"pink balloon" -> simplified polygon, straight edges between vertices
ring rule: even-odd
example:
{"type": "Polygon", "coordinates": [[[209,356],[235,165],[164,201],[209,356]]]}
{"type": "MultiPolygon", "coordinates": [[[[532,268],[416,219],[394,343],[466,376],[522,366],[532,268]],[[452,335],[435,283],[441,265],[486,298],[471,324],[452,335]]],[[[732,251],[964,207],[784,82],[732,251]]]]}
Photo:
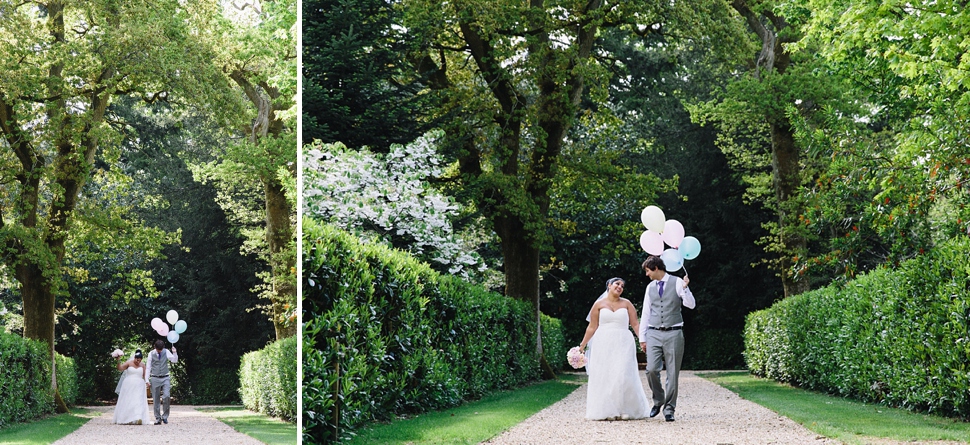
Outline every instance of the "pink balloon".
{"type": "Polygon", "coordinates": [[[156,332],[160,335],[162,336],[166,336],[169,332],[169,328],[167,325],[163,324],[160,328],[156,328],[156,332]]]}
{"type": "Polygon", "coordinates": [[[670,219],[665,222],[664,229],[662,236],[663,241],[668,245],[674,248],[677,248],[683,240],[685,232],[684,228],[681,223],[676,220],[670,219]]]}
{"type": "Polygon", "coordinates": [[[660,255],[663,251],[663,240],[661,235],[650,230],[645,230],[640,237],[640,247],[646,252],[652,255],[660,255]]]}
{"type": "Polygon", "coordinates": [[[151,320],[151,327],[157,331],[163,326],[165,326],[165,324],[160,318],[156,317],[151,320]]]}

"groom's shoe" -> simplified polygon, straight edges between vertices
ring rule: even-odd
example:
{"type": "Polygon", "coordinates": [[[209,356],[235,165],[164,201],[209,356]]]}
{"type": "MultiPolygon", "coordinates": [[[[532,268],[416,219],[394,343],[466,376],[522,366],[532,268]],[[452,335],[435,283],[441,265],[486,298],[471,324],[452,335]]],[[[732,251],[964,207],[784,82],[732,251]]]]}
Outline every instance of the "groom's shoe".
{"type": "Polygon", "coordinates": [[[169,423],[166,421],[168,420],[163,418],[162,421],[165,425],[166,424],[169,423]]]}
{"type": "Polygon", "coordinates": [[[665,421],[669,422],[673,422],[675,420],[674,417],[673,413],[669,413],[671,414],[665,414],[665,421]]]}
{"type": "Polygon", "coordinates": [[[154,425],[160,425],[161,423],[161,421],[160,420],[156,420],[154,423],[154,425]]]}
{"type": "Polygon", "coordinates": [[[662,407],[663,406],[653,406],[650,411],[649,413],[649,417],[652,418],[658,415],[662,407]]]}

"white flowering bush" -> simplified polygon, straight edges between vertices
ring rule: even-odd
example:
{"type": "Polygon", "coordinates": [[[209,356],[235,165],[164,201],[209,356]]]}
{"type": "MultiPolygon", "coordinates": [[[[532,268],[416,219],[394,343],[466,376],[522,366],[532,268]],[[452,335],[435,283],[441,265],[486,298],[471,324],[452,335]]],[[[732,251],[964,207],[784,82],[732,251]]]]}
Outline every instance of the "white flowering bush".
{"type": "Polygon", "coordinates": [[[483,270],[484,264],[472,245],[454,233],[451,219],[458,215],[459,206],[448,197],[431,187],[428,180],[443,175],[442,162],[435,149],[436,138],[441,134],[432,131],[406,146],[394,144],[386,155],[372,153],[366,149],[350,150],[340,143],[326,144],[316,141],[304,147],[303,167],[304,171],[303,210],[305,215],[346,229],[365,239],[381,241],[402,249],[430,263],[438,269],[468,278],[470,271],[483,270]]]}

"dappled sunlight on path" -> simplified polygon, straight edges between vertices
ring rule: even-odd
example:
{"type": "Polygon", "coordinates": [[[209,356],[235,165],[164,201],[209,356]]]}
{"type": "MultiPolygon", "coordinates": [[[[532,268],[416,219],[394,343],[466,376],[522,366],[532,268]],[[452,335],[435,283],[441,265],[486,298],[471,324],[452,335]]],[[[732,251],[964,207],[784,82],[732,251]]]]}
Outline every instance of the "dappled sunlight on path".
{"type": "MultiPolygon", "coordinates": [[[[586,389],[585,384],[561,401],[541,411],[497,437],[483,443],[490,444],[676,444],[750,444],[754,445],[777,444],[836,444],[840,442],[819,436],[800,425],[765,408],[741,398],[732,392],[684,370],[680,375],[679,399],[674,422],[665,422],[662,415],[646,420],[611,421],[591,421],[585,419],[586,389]]],[[[650,400],[645,374],[640,372],[642,385],[650,400]]]]}
{"type": "Polygon", "coordinates": [[[196,410],[194,406],[172,405],[168,424],[154,425],[116,425],[112,423],[114,407],[84,407],[93,410],[90,414],[93,418],[75,432],[54,443],[56,445],[106,445],[135,443],[166,444],[186,445],[191,444],[207,444],[220,445],[224,444],[261,445],[260,441],[236,431],[230,427],[205,413],[196,410]]]}

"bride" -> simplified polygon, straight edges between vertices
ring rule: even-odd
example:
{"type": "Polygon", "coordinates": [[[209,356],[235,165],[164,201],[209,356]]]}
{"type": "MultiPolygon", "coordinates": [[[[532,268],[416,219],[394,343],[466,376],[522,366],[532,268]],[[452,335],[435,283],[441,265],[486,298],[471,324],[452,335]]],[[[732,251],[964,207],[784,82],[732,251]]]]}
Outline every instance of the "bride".
{"type": "Polygon", "coordinates": [[[606,295],[593,304],[590,314],[590,321],[579,349],[584,350],[588,344],[591,350],[595,350],[595,358],[590,358],[586,366],[588,374],[587,403],[586,418],[592,420],[639,419],[648,417],[649,408],[639,375],[636,357],[637,340],[633,333],[638,331],[639,326],[636,310],[630,301],[620,297],[624,289],[625,281],[619,278],[612,278],[607,283],[606,295]]]}
{"type": "Polygon", "coordinates": [[[146,368],[142,363],[142,351],[137,349],[132,359],[118,364],[117,368],[123,372],[116,391],[118,395],[118,401],[114,412],[113,423],[117,424],[148,425],[150,421],[146,391],[146,368]]]}

